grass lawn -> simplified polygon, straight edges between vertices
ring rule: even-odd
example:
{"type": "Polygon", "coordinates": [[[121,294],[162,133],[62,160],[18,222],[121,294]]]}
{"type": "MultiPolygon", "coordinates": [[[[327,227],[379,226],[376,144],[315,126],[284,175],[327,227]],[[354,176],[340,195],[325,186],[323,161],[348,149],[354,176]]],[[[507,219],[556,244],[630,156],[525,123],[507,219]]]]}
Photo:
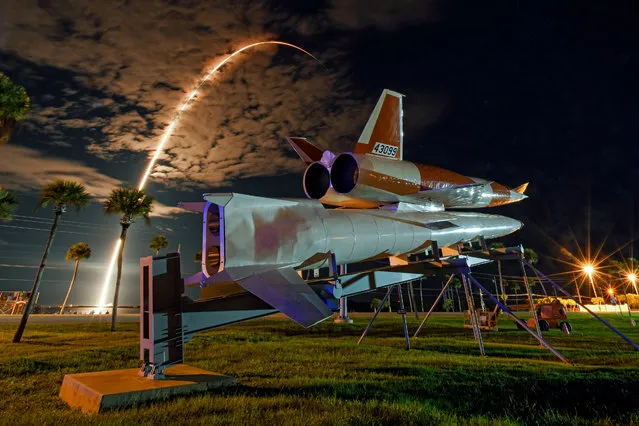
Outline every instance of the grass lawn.
{"type": "MultiPolygon", "coordinates": [[[[471,330],[462,328],[460,316],[434,315],[410,351],[404,350],[400,316],[389,314],[377,320],[362,346],[355,344],[369,317],[358,316],[351,325],[327,322],[306,330],[283,318],[265,318],[201,334],[185,347],[188,364],[237,377],[237,387],[88,417],[69,408],[57,397],[64,374],[71,373],[138,367],[138,324],[120,324],[118,333],[109,333],[108,324],[28,325],[22,344],[9,344],[16,326],[0,325],[0,424],[151,424],[181,424],[189,422],[205,424],[630,424],[639,424],[639,353],[602,325],[586,314],[569,314],[574,333],[566,336],[556,329],[545,333],[549,342],[577,366],[564,365],[528,335],[502,316],[501,331],[483,334],[488,358],[480,358],[471,330]]],[[[639,327],[632,328],[627,318],[609,314],[603,316],[634,340],[639,342],[639,327]]],[[[419,322],[410,316],[409,329],[414,332],[419,322]]]]}

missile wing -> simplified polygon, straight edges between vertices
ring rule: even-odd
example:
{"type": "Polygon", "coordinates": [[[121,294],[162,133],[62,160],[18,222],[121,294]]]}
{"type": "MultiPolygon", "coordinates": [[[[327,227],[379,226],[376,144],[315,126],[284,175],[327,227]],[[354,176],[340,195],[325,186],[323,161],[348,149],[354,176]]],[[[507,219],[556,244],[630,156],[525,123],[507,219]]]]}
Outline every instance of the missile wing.
{"type": "Polygon", "coordinates": [[[284,267],[266,271],[237,281],[240,286],[261,299],[304,327],[310,327],[332,316],[333,312],[328,308],[324,302],[297,273],[292,267],[284,267]]]}

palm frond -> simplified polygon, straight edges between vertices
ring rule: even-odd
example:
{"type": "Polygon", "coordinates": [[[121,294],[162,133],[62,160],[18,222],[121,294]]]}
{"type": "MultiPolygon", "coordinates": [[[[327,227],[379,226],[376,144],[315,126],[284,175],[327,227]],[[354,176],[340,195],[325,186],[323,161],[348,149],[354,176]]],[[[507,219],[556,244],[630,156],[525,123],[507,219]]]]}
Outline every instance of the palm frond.
{"type": "Polygon", "coordinates": [[[153,209],[154,197],[146,194],[145,191],[130,187],[114,188],[104,204],[104,210],[105,214],[115,214],[122,215],[122,222],[132,222],[135,218],[140,217],[144,218],[149,223],[149,216],[153,209]]]}
{"type": "Polygon", "coordinates": [[[52,182],[44,187],[41,192],[39,207],[45,207],[52,204],[63,207],[69,206],[74,208],[79,211],[83,207],[89,204],[90,200],[90,195],[86,192],[86,188],[83,184],[70,180],[64,180],[60,179],[52,182]]]}
{"type": "Polygon", "coordinates": [[[0,186],[0,220],[6,221],[10,220],[18,206],[18,200],[16,194],[12,191],[6,189],[0,186]]]}
{"type": "Polygon", "coordinates": [[[79,242],[69,247],[66,256],[66,260],[85,259],[89,259],[91,255],[91,250],[86,242],[79,242]]]}
{"type": "Polygon", "coordinates": [[[157,235],[150,240],[149,248],[154,251],[157,252],[168,247],[168,240],[166,236],[164,235],[157,235]]]}
{"type": "Polygon", "coordinates": [[[16,125],[26,117],[30,110],[30,100],[25,89],[21,86],[16,85],[5,75],[0,72],[0,146],[8,141],[16,125]]]}

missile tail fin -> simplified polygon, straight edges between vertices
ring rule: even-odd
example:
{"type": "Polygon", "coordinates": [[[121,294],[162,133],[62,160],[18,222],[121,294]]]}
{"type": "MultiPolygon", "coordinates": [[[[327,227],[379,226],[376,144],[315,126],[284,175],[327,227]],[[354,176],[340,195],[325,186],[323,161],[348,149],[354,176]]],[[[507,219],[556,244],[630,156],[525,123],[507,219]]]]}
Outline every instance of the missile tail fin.
{"type": "Polygon", "coordinates": [[[402,99],[404,95],[398,93],[387,89],[384,89],[353,151],[355,153],[371,154],[394,159],[402,160],[403,156],[403,120],[402,99]]]}
{"type": "Polygon", "coordinates": [[[292,267],[281,267],[252,275],[237,281],[240,286],[261,299],[304,327],[309,327],[332,316],[332,312],[322,300],[298,274],[292,267]]]}
{"type": "Polygon", "coordinates": [[[518,193],[523,195],[527,189],[529,182],[527,182],[513,189],[514,192],[518,193]]]}
{"type": "Polygon", "coordinates": [[[314,162],[321,160],[322,156],[322,150],[318,148],[314,145],[309,142],[306,138],[296,137],[287,137],[288,142],[302,160],[308,165],[314,162]]]}

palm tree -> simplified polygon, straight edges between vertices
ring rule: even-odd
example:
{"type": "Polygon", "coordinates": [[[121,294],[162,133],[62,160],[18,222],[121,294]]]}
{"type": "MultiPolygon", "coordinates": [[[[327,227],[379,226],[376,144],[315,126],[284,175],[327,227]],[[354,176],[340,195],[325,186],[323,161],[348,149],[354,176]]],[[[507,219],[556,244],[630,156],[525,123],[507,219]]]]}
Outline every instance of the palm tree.
{"type": "Polygon", "coordinates": [[[56,180],[47,185],[42,189],[39,203],[39,207],[45,207],[51,204],[54,206],[54,220],[51,228],[49,237],[39,266],[36,275],[28,302],[24,310],[22,319],[13,339],[13,343],[19,343],[25,328],[31,310],[38,293],[40,282],[47,258],[60,217],[66,211],[68,207],[73,207],[78,211],[90,202],[90,197],[83,184],[69,180],[56,180]]]}
{"type": "Polygon", "coordinates": [[[156,256],[159,255],[160,250],[168,247],[168,240],[166,236],[164,235],[155,235],[157,236],[153,237],[149,245],[149,248],[153,250],[155,252],[156,256]]]}
{"type": "Polygon", "coordinates": [[[67,293],[60,310],[60,314],[63,314],[67,302],[78,272],[79,264],[80,260],[89,259],[91,255],[91,250],[86,242],[80,242],[71,246],[68,250],[66,256],[66,260],[75,260],[75,264],[74,271],[67,293]]]}
{"type": "Polygon", "coordinates": [[[519,280],[515,279],[507,282],[507,285],[510,285],[511,288],[517,295],[521,289],[521,284],[522,284],[519,280]]]}
{"type": "Polygon", "coordinates": [[[627,289],[629,283],[635,292],[637,291],[637,282],[636,278],[630,281],[628,277],[632,275],[636,277],[639,272],[639,260],[631,257],[630,258],[619,260],[610,259],[610,265],[613,269],[613,273],[617,275],[621,280],[625,281],[629,281],[625,287],[627,289]]]}
{"type": "Polygon", "coordinates": [[[15,211],[17,209],[18,203],[17,197],[13,191],[10,191],[0,186],[0,220],[8,221],[12,218],[15,211]]]}
{"type": "Polygon", "coordinates": [[[25,118],[30,109],[30,100],[24,88],[15,84],[5,75],[0,72],[0,146],[4,145],[9,139],[17,124],[25,118]]]}
{"type": "Polygon", "coordinates": [[[117,274],[112,311],[111,331],[115,331],[116,327],[118,300],[122,271],[123,253],[127,232],[130,226],[136,218],[143,217],[148,225],[150,223],[149,214],[151,213],[154,200],[153,196],[147,195],[143,190],[127,187],[114,189],[104,203],[104,210],[105,214],[116,214],[121,215],[120,223],[121,227],[121,231],[119,249],[117,261],[117,274]]]}
{"type": "Polygon", "coordinates": [[[450,285],[455,291],[456,296],[458,301],[459,311],[461,312],[463,311],[459,290],[461,288],[462,284],[461,280],[456,276],[455,276],[451,282],[450,285]]]}
{"type": "Polygon", "coordinates": [[[536,264],[538,261],[538,256],[537,254],[533,249],[529,248],[525,248],[524,251],[523,255],[526,262],[532,265],[536,264]]]}

